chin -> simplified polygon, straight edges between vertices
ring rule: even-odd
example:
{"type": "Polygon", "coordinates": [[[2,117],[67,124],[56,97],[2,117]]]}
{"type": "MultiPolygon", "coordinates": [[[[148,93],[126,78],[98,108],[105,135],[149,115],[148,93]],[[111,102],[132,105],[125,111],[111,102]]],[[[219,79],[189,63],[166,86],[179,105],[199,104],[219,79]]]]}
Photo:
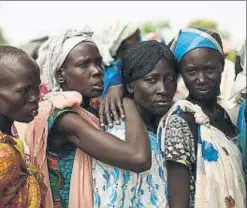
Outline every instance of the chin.
{"type": "Polygon", "coordinates": [[[210,94],[195,94],[195,96],[194,97],[199,100],[208,100],[212,99],[217,98],[217,96],[215,93],[214,95],[210,94]]]}
{"type": "Polygon", "coordinates": [[[92,98],[100,97],[102,95],[103,91],[104,90],[100,91],[95,91],[91,92],[86,95],[84,95],[85,97],[92,98]]]}
{"type": "Polygon", "coordinates": [[[166,109],[154,111],[150,113],[153,114],[155,116],[163,116],[168,112],[169,108],[166,108],[166,109]]]}
{"type": "Polygon", "coordinates": [[[16,119],[17,122],[26,123],[28,123],[34,120],[34,117],[28,117],[30,116],[20,119],[16,119]]]}

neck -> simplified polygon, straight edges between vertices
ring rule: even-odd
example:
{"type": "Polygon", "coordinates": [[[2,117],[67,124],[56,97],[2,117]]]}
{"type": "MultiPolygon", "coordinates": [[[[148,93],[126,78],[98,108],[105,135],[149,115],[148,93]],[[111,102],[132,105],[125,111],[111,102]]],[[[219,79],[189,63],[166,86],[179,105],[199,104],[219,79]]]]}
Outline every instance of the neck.
{"type": "Polygon", "coordinates": [[[197,104],[203,109],[201,110],[205,110],[209,112],[214,112],[215,108],[216,110],[217,102],[217,97],[210,99],[199,100],[190,95],[187,98],[187,100],[191,101],[192,103],[197,104]]]}
{"type": "Polygon", "coordinates": [[[149,131],[150,130],[155,132],[157,131],[158,123],[160,119],[160,117],[158,116],[156,116],[152,114],[148,111],[147,110],[142,108],[141,106],[137,104],[137,109],[142,119],[146,125],[149,131]]]}
{"type": "Polygon", "coordinates": [[[13,124],[13,120],[8,119],[8,118],[0,114],[0,131],[4,132],[3,133],[11,135],[11,128],[13,124]]]}
{"type": "Polygon", "coordinates": [[[84,97],[83,96],[83,101],[81,105],[82,108],[88,109],[90,105],[90,98],[84,97]]]}

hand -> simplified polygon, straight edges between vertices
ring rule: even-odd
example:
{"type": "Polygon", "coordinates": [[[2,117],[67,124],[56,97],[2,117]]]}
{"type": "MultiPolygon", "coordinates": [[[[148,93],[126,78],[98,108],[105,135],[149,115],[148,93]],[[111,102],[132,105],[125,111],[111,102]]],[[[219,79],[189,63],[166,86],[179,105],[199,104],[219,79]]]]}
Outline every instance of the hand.
{"type": "Polygon", "coordinates": [[[120,85],[116,85],[118,86],[113,86],[109,88],[103,99],[101,101],[99,110],[99,114],[100,124],[102,128],[106,127],[108,125],[111,129],[113,126],[113,119],[115,122],[115,124],[120,124],[120,118],[123,119],[125,118],[125,115],[122,103],[122,95],[123,97],[122,86],[120,85]]]}

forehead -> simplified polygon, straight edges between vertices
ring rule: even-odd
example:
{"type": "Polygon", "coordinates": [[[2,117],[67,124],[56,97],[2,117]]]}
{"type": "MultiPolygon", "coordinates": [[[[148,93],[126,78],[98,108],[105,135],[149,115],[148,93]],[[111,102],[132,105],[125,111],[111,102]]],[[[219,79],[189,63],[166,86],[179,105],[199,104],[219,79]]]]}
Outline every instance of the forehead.
{"type": "Polygon", "coordinates": [[[193,64],[194,65],[200,65],[209,63],[213,64],[217,64],[217,63],[221,62],[221,56],[219,52],[213,49],[207,48],[197,48],[195,49],[194,49],[189,52],[182,58],[181,65],[193,64]]]}
{"type": "Polygon", "coordinates": [[[38,67],[36,63],[30,59],[26,58],[22,58],[21,60],[13,62],[14,63],[8,64],[4,64],[0,65],[0,78],[2,85],[7,86],[9,86],[15,84],[22,83],[39,82],[40,80],[40,72],[38,67]]]}
{"type": "Polygon", "coordinates": [[[72,49],[68,55],[66,59],[66,62],[73,62],[81,58],[85,58],[83,59],[89,58],[91,59],[98,58],[100,55],[98,48],[94,43],[90,42],[81,42],[72,49]]]}
{"type": "Polygon", "coordinates": [[[147,75],[153,74],[155,73],[164,74],[171,73],[175,73],[175,72],[172,68],[168,62],[165,58],[161,58],[163,59],[160,59],[154,67],[147,75]]]}

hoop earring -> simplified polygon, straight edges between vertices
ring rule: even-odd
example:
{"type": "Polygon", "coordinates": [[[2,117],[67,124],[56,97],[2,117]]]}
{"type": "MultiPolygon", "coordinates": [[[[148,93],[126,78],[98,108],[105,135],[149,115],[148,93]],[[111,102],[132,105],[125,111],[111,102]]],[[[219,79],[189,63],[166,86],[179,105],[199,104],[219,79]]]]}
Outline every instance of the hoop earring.
{"type": "Polygon", "coordinates": [[[58,82],[61,84],[65,82],[65,79],[63,77],[59,77],[61,78],[58,78],[58,82]]]}

